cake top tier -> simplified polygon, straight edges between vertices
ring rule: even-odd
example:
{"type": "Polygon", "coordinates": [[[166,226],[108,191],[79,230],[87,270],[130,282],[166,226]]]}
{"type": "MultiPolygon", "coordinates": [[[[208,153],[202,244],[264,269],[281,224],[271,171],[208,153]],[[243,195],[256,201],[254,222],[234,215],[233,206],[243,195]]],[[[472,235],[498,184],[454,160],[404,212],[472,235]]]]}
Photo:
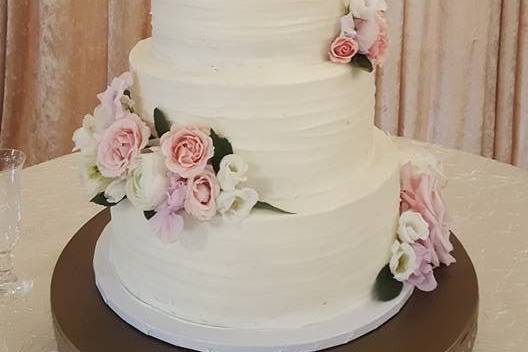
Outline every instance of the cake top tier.
{"type": "Polygon", "coordinates": [[[250,65],[262,65],[293,62],[305,64],[318,63],[328,60],[327,54],[330,41],[339,31],[340,19],[346,12],[345,0],[227,0],[223,1],[211,0],[153,0],[152,5],[154,49],[158,58],[175,63],[182,69],[236,67],[250,65]]]}

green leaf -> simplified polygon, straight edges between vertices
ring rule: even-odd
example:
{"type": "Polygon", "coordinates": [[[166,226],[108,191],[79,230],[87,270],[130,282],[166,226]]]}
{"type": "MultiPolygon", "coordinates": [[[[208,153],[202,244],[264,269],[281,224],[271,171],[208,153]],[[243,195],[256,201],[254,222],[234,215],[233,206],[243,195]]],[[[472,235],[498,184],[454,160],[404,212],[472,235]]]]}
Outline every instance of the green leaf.
{"type": "Polygon", "coordinates": [[[100,205],[106,207],[112,207],[118,204],[119,203],[112,203],[107,200],[105,196],[104,192],[98,194],[90,201],[98,205],[100,205]]]}
{"type": "Polygon", "coordinates": [[[214,155],[212,159],[212,164],[216,174],[220,169],[220,164],[223,158],[226,156],[234,153],[233,147],[227,138],[222,137],[216,133],[212,128],[210,135],[213,141],[214,148],[215,150],[214,155]]]}
{"type": "Polygon", "coordinates": [[[296,213],[289,212],[276,207],[268,203],[259,201],[255,206],[254,208],[259,209],[263,209],[281,213],[286,214],[294,215],[296,213]]]}
{"type": "Polygon", "coordinates": [[[351,64],[364,70],[368,72],[372,72],[374,71],[374,67],[372,63],[365,54],[356,54],[352,59],[351,64]]]}
{"type": "Polygon", "coordinates": [[[148,220],[152,219],[157,213],[156,211],[145,211],[144,214],[145,218],[148,220]]]}
{"type": "Polygon", "coordinates": [[[374,287],[374,295],[377,300],[384,302],[390,301],[394,299],[399,296],[403,289],[403,283],[396,280],[391,272],[389,265],[386,265],[380,272],[377,277],[374,287]]]}
{"type": "Polygon", "coordinates": [[[162,137],[165,133],[169,132],[171,127],[170,123],[163,112],[159,109],[157,107],[154,111],[154,117],[155,127],[158,137],[162,137]]]}

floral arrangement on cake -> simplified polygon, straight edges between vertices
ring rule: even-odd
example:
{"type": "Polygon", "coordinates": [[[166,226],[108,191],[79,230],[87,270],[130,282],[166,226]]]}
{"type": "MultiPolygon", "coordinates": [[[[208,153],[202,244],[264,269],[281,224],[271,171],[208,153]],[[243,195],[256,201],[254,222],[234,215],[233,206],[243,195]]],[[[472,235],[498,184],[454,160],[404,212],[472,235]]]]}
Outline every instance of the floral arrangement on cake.
{"type": "Polygon", "coordinates": [[[376,285],[376,295],[382,300],[389,300],[396,297],[401,291],[405,283],[422,291],[429,292],[435,290],[438,285],[434,275],[434,270],[442,265],[448,266],[457,262],[451,253],[454,248],[450,241],[450,232],[445,202],[441,194],[441,173],[430,169],[424,170],[409,162],[401,168],[400,216],[397,232],[397,238],[393,244],[390,262],[379,274],[376,285]]]}
{"type": "Polygon", "coordinates": [[[341,18],[341,30],[339,36],[333,40],[330,46],[329,53],[330,60],[335,63],[346,64],[351,64],[367,71],[372,72],[376,66],[382,65],[384,61],[388,46],[388,32],[387,23],[385,19],[385,12],[387,8],[386,0],[351,0],[347,10],[347,14],[341,18]]]}
{"type": "Polygon", "coordinates": [[[127,198],[136,209],[143,211],[154,231],[162,241],[171,243],[177,240],[184,227],[185,220],[191,218],[198,221],[207,221],[219,214],[228,222],[237,222],[248,216],[255,206],[281,211],[268,204],[259,201],[259,194],[253,189],[245,186],[249,166],[240,156],[234,153],[231,143],[207,126],[183,126],[172,124],[159,109],[154,110],[154,123],[143,119],[134,112],[134,101],[131,97],[132,75],[127,72],[114,80],[104,93],[97,95],[100,102],[92,115],[85,116],[82,126],[74,134],[75,151],[80,151],[82,163],[81,172],[92,202],[109,207],[114,206],[127,198]]]}

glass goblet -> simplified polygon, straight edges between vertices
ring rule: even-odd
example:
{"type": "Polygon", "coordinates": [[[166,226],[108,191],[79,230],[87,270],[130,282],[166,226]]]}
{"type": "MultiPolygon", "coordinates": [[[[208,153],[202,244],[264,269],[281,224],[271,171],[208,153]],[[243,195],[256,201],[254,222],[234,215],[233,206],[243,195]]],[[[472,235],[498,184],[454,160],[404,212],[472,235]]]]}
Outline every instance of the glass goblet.
{"type": "Polygon", "coordinates": [[[0,149],[0,295],[13,295],[20,292],[24,292],[31,288],[31,282],[18,279],[14,272],[14,262],[13,251],[21,232],[21,188],[20,184],[21,172],[26,159],[25,154],[21,151],[10,149],[0,149]]]}

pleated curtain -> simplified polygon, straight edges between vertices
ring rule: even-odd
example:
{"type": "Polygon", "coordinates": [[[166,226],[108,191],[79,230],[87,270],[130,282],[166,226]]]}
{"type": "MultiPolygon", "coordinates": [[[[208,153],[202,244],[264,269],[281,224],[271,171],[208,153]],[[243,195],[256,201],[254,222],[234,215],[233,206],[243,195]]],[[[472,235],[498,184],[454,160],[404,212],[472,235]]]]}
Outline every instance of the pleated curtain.
{"type": "MultiPolygon", "coordinates": [[[[528,0],[389,0],[388,18],[391,31],[391,46],[386,64],[377,74],[377,104],[376,123],[387,132],[455,148],[528,168],[528,0]]],[[[27,152],[31,165],[72,151],[71,134],[80,123],[85,113],[93,109],[96,103],[95,93],[103,90],[109,79],[127,69],[128,52],[138,40],[150,36],[150,0],[0,0],[0,145],[20,148],[27,152]]]]}

